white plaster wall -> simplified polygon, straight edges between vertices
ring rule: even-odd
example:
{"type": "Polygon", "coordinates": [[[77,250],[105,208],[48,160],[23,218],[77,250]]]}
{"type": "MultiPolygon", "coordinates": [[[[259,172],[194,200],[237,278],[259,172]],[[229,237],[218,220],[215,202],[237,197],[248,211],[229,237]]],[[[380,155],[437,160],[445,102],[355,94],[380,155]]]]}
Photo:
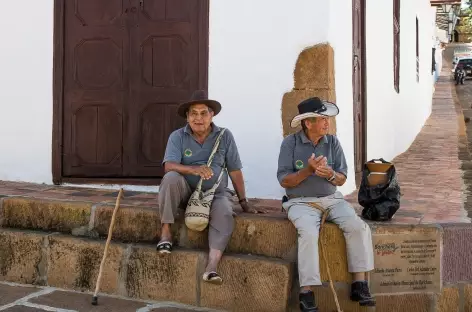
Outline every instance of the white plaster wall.
{"type": "MultiPolygon", "coordinates": [[[[209,96],[223,102],[223,111],[215,120],[217,124],[229,128],[235,136],[242,159],[248,197],[280,198],[283,192],[276,179],[277,161],[282,136],[281,109],[282,95],[293,88],[293,71],[299,53],[306,47],[323,42],[329,42],[335,50],[336,95],[340,111],[337,121],[337,131],[345,152],[350,172],[353,173],[352,78],[352,33],[351,0],[297,0],[296,5],[285,0],[233,1],[210,1],[209,96]]],[[[0,34],[3,40],[0,61],[0,80],[2,87],[0,94],[0,180],[16,180],[51,184],[52,82],[53,0],[41,1],[26,0],[26,3],[9,2],[6,9],[10,12],[17,12],[26,5],[32,10],[23,11],[25,24],[17,24],[14,14],[6,15],[0,20],[0,34]]],[[[428,0],[402,1],[401,74],[401,94],[396,94],[393,88],[392,25],[392,2],[367,0],[367,44],[368,158],[379,157],[390,159],[405,150],[413,140],[431,110],[431,80],[430,63],[432,30],[428,0]],[[418,85],[415,76],[415,17],[417,13],[420,18],[421,42],[421,79],[418,85]]],[[[355,188],[353,174],[340,190],[346,194],[355,188]]],[[[156,191],[155,187],[140,187],[124,186],[128,189],[141,189],[156,191]]]]}
{"type": "Polygon", "coordinates": [[[352,71],[352,0],[330,0],[330,10],[329,33],[328,40],[334,50],[335,64],[335,75],[336,101],[340,111],[339,115],[336,118],[337,132],[337,136],[340,141],[343,148],[348,166],[348,177],[346,183],[338,189],[346,195],[356,189],[354,171],[354,141],[353,116],[352,71]]]}
{"type": "Polygon", "coordinates": [[[53,20],[53,0],[25,0],[23,1],[10,1],[2,3],[4,12],[9,12],[0,18],[0,36],[2,40],[0,52],[0,152],[0,180],[17,180],[52,183],[51,169],[52,95],[53,20]]]}
{"type": "Polygon", "coordinates": [[[442,29],[438,29],[440,28],[436,27],[436,32],[437,36],[441,42],[443,42],[447,43],[448,41],[447,31],[446,31],[442,29]]]}
{"type": "MultiPolygon", "coordinates": [[[[248,196],[280,198],[282,191],[276,179],[277,161],[282,136],[280,107],[283,94],[293,88],[293,71],[298,55],[304,47],[327,41],[328,25],[328,2],[323,0],[299,0],[296,5],[285,0],[260,0],[256,2],[248,0],[228,1],[210,1],[210,45],[209,94],[223,103],[223,111],[214,121],[232,130],[237,141],[243,162],[248,196]]],[[[0,145],[2,149],[0,156],[0,179],[45,183],[52,183],[51,164],[53,21],[53,0],[41,1],[26,0],[22,2],[10,1],[4,9],[9,12],[23,12],[22,23],[18,24],[16,14],[7,14],[0,21],[0,34],[3,41],[0,62],[0,80],[2,87],[0,94],[0,145]]],[[[99,185],[95,187],[118,187],[99,185]]],[[[138,189],[129,185],[127,189],[138,189]]],[[[140,189],[157,190],[149,187],[140,189]]]]}
{"type": "Polygon", "coordinates": [[[367,159],[383,157],[388,161],[408,149],[431,112],[432,90],[431,64],[433,27],[431,21],[431,13],[429,1],[425,0],[409,1],[401,0],[400,37],[400,94],[395,93],[393,78],[393,6],[391,1],[367,1],[366,35],[367,39],[367,119],[367,159]],[[416,15],[419,19],[420,45],[420,81],[416,82],[416,40],[416,15]]]}
{"type": "Polygon", "coordinates": [[[233,132],[241,155],[248,197],[281,198],[282,190],[278,183],[276,176],[278,155],[282,138],[281,109],[282,95],[293,88],[293,72],[298,55],[304,48],[327,40],[329,24],[329,2],[325,0],[297,0],[296,3],[285,0],[234,0],[230,1],[210,1],[210,41],[209,96],[218,99],[224,105],[221,114],[215,118],[215,123],[227,127],[233,132]]]}

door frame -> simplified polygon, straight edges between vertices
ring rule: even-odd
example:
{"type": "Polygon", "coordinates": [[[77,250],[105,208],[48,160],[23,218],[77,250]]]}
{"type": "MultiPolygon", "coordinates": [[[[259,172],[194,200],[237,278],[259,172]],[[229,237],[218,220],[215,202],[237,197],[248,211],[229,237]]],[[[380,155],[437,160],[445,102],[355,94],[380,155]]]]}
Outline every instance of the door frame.
{"type": "MultiPolygon", "coordinates": [[[[62,147],[63,139],[63,107],[64,103],[63,99],[64,83],[64,61],[65,55],[64,46],[65,42],[64,38],[65,26],[65,2],[70,0],[54,0],[53,28],[53,109],[52,142],[52,172],[53,184],[58,185],[63,183],[92,184],[100,183],[109,184],[155,185],[161,182],[161,178],[84,178],[65,177],[63,174],[63,151],[62,147]]],[[[203,46],[199,51],[204,51],[203,55],[199,54],[199,64],[200,76],[203,80],[202,87],[208,92],[209,41],[209,34],[203,38],[200,38],[199,46],[203,46]]],[[[209,0],[198,0],[202,14],[200,21],[200,28],[209,30],[209,0]]]]}
{"type": "MultiPolygon", "coordinates": [[[[355,111],[355,103],[353,98],[353,110],[354,114],[353,119],[354,145],[354,169],[356,186],[359,186],[361,181],[362,176],[361,176],[363,168],[357,168],[356,155],[360,153],[362,162],[363,165],[367,160],[367,99],[366,95],[367,91],[366,85],[367,81],[366,68],[366,10],[367,0],[359,0],[361,4],[361,30],[360,34],[362,43],[361,46],[361,56],[360,60],[361,64],[361,79],[360,83],[361,103],[361,113],[362,117],[360,126],[362,130],[362,135],[359,139],[355,131],[356,116],[355,111]],[[356,140],[360,139],[360,143],[362,147],[361,151],[356,150],[356,140]]],[[[354,28],[354,23],[355,5],[356,0],[352,0],[352,27],[354,28]]],[[[354,29],[353,30],[353,40],[352,51],[354,54],[354,29]]],[[[354,82],[355,76],[353,71],[352,83],[354,87],[354,82]]],[[[353,97],[354,95],[354,89],[353,91],[353,97]]]]}

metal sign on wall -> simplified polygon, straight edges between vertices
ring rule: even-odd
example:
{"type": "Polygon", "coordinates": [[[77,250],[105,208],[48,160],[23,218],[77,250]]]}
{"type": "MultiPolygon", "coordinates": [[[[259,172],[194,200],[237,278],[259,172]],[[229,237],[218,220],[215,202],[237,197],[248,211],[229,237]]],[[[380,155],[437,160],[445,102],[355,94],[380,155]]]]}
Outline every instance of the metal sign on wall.
{"type": "Polygon", "coordinates": [[[440,293],[442,284],[441,277],[441,234],[438,228],[429,227],[427,228],[419,228],[408,231],[387,231],[373,234],[374,259],[375,267],[371,274],[371,284],[372,292],[376,294],[389,293],[422,292],[429,292],[440,293]]]}

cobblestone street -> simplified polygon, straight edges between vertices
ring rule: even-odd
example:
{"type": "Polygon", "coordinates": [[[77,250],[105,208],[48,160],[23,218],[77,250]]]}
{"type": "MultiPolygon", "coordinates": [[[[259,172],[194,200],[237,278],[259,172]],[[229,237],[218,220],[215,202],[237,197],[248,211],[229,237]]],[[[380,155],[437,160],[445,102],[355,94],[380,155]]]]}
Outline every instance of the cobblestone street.
{"type": "MultiPolygon", "coordinates": [[[[462,110],[463,115],[466,120],[465,124],[464,135],[466,142],[462,142],[459,157],[462,162],[462,168],[464,172],[463,177],[466,190],[464,201],[464,209],[468,212],[468,216],[472,217],[472,159],[471,157],[472,153],[472,123],[469,121],[472,116],[472,81],[470,78],[462,85],[452,86],[453,95],[458,105],[462,110]]],[[[443,72],[448,74],[446,76],[439,78],[445,81],[450,81],[452,85],[453,83],[451,76],[451,62],[454,49],[467,46],[468,45],[455,45],[447,48],[444,52],[444,63],[443,72]]]]}

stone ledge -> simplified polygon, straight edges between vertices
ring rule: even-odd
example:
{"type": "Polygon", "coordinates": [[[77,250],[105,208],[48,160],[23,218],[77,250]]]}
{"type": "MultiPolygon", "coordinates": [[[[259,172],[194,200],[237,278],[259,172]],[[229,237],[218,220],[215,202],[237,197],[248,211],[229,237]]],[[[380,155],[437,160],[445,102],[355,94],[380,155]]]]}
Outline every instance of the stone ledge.
{"type": "MultiPolygon", "coordinates": [[[[8,197],[3,200],[3,227],[33,230],[53,231],[87,237],[106,237],[114,206],[106,205],[99,205],[92,207],[90,203],[55,200],[46,200],[31,198],[8,197]]],[[[291,260],[296,259],[296,232],[293,226],[286,218],[270,216],[243,215],[235,217],[235,229],[227,250],[227,252],[258,255],[291,260]]],[[[160,223],[157,209],[134,207],[120,207],[117,216],[113,234],[113,240],[127,243],[150,242],[155,243],[160,235],[160,223]]],[[[198,249],[207,248],[207,232],[196,232],[188,230],[180,218],[173,228],[175,244],[191,249],[198,249]]]]}
{"type": "MultiPolygon", "coordinates": [[[[32,230],[55,231],[80,237],[102,238],[106,237],[114,206],[106,205],[90,207],[90,203],[44,200],[40,199],[11,197],[4,199],[4,206],[5,210],[3,224],[6,227],[32,230]],[[34,222],[36,216],[41,216],[34,222]],[[52,207],[56,208],[52,214],[52,207]]],[[[287,260],[294,262],[297,257],[297,236],[296,231],[290,221],[284,217],[255,215],[246,214],[235,216],[235,229],[226,251],[228,253],[256,255],[287,260]]],[[[130,207],[121,207],[117,215],[113,235],[113,241],[125,243],[155,243],[160,235],[159,226],[160,222],[157,209],[130,207]]],[[[327,251],[329,259],[333,259],[331,266],[332,276],[335,281],[349,281],[351,277],[347,270],[347,263],[344,236],[337,226],[331,224],[327,224],[323,235],[328,247],[327,251]]],[[[206,250],[208,248],[207,231],[199,232],[189,230],[179,218],[173,229],[175,244],[188,249],[206,250]]],[[[321,262],[321,277],[324,282],[328,280],[324,262],[321,262]]]]}
{"type": "Polygon", "coordinates": [[[2,208],[2,226],[6,227],[30,229],[37,229],[49,231],[57,231],[69,233],[75,228],[88,225],[90,217],[92,205],[90,203],[65,201],[48,200],[44,200],[25,198],[16,198],[4,198],[2,208]]]}
{"type": "MultiPolygon", "coordinates": [[[[149,300],[171,300],[183,303],[221,309],[227,309],[232,306],[237,310],[264,311],[262,307],[268,304],[265,299],[276,303],[276,307],[272,306],[270,311],[286,311],[286,304],[292,302],[293,311],[297,311],[295,296],[298,288],[295,282],[296,275],[292,263],[282,260],[272,260],[264,257],[237,255],[226,255],[223,259],[220,270],[225,283],[220,287],[204,284],[200,279],[206,258],[206,252],[177,249],[168,257],[156,254],[154,246],[112,243],[102,284],[102,292],[149,300]],[[293,286],[291,296],[287,292],[293,286]]],[[[86,291],[93,291],[105,241],[71,236],[56,233],[50,234],[37,232],[2,229],[0,233],[0,280],[53,286],[86,291]]],[[[406,307],[410,304],[420,311],[428,311],[442,312],[455,310],[458,304],[468,312],[472,306],[472,288],[469,283],[449,284],[444,287],[440,295],[428,294],[385,294],[376,296],[378,304],[375,310],[361,309],[347,299],[349,282],[336,283],[339,297],[344,311],[388,311],[392,305],[407,311],[406,307]]],[[[429,231],[442,228],[433,224],[418,230],[418,226],[403,226],[385,225],[373,228],[373,233],[403,233],[407,231],[429,231]]],[[[330,309],[335,306],[329,287],[316,289],[320,306],[330,309]]],[[[451,232],[472,230],[471,224],[445,225],[446,230],[451,232]]],[[[330,236],[339,237],[337,233],[325,232],[330,236]]]]}
{"type": "MultiPolygon", "coordinates": [[[[84,202],[57,200],[48,200],[20,197],[3,198],[3,227],[48,231],[55,231],[80,237],[106,237],[113,207],[109,205],[94,206],[90,203],[84,202]]],[[[235,217],[235,229],[226,252],[228,253],[256,255],[287,260],[294,262],[297,257],[296,231],[290,221],[282,216],[268,216],[243,214],[235,217]]],[[[114,228],[113,241],[125,243],[155,243],[159,236],[159,217],[156,209],[125,206],[120,208],[114,228]]],[[[472,263],[472,254],[466,252],[467,248],[458,248],[464,244],[470,245],[472,238],[472,224],[445,224],[444,248],[445,252],[443,274],[447,283],[462,280],[472,280],[471,266],[464,266],[460,263],[472,263]]],[[[337,282],[349,282],[351,277],[347,270],[347,263],[344,236],[337,226],[327,223],[323,236],[328,246],[327,250],[333,278],[337,282]]],[[[201,232],[190,231],[180,220],[174,227],[174,237],[176,245],[189,249],[207,250],[207,231],[201,232]]],[[[409,231],[410,229],[429,228],[435,225],[399,225],[386,223],[370,222],[373,235],[382,231],[409,231]]],[[[320,261],[322,281],[327,281],[327,276],[323,261],[320,261]]]]}
{"type": "MultiPolygon", "coordinates": [[[[208,285],[201,280],[206,261],[206,252],[176,249],[171,255],[159,255],[151,245],[127,245],[119,243],[111,243],[102,281],[101,292],[148,300],[167,300],[209,308],[230,309],[236,306],[239,310],[254,311],[286,311],[288,305],[293,273],[293,265],[287,261],[270,259],[263,257],[236,255],[225,255],[221,263],[220,272],[225,282],[220,286],[208,285]]],[[[94,291],[105,242],[101,240],[74,237],[60,234],[33,233],[2,229],[0,233],[0,279],[9,281],[43,285],[83,291],[94,291]]]]}

